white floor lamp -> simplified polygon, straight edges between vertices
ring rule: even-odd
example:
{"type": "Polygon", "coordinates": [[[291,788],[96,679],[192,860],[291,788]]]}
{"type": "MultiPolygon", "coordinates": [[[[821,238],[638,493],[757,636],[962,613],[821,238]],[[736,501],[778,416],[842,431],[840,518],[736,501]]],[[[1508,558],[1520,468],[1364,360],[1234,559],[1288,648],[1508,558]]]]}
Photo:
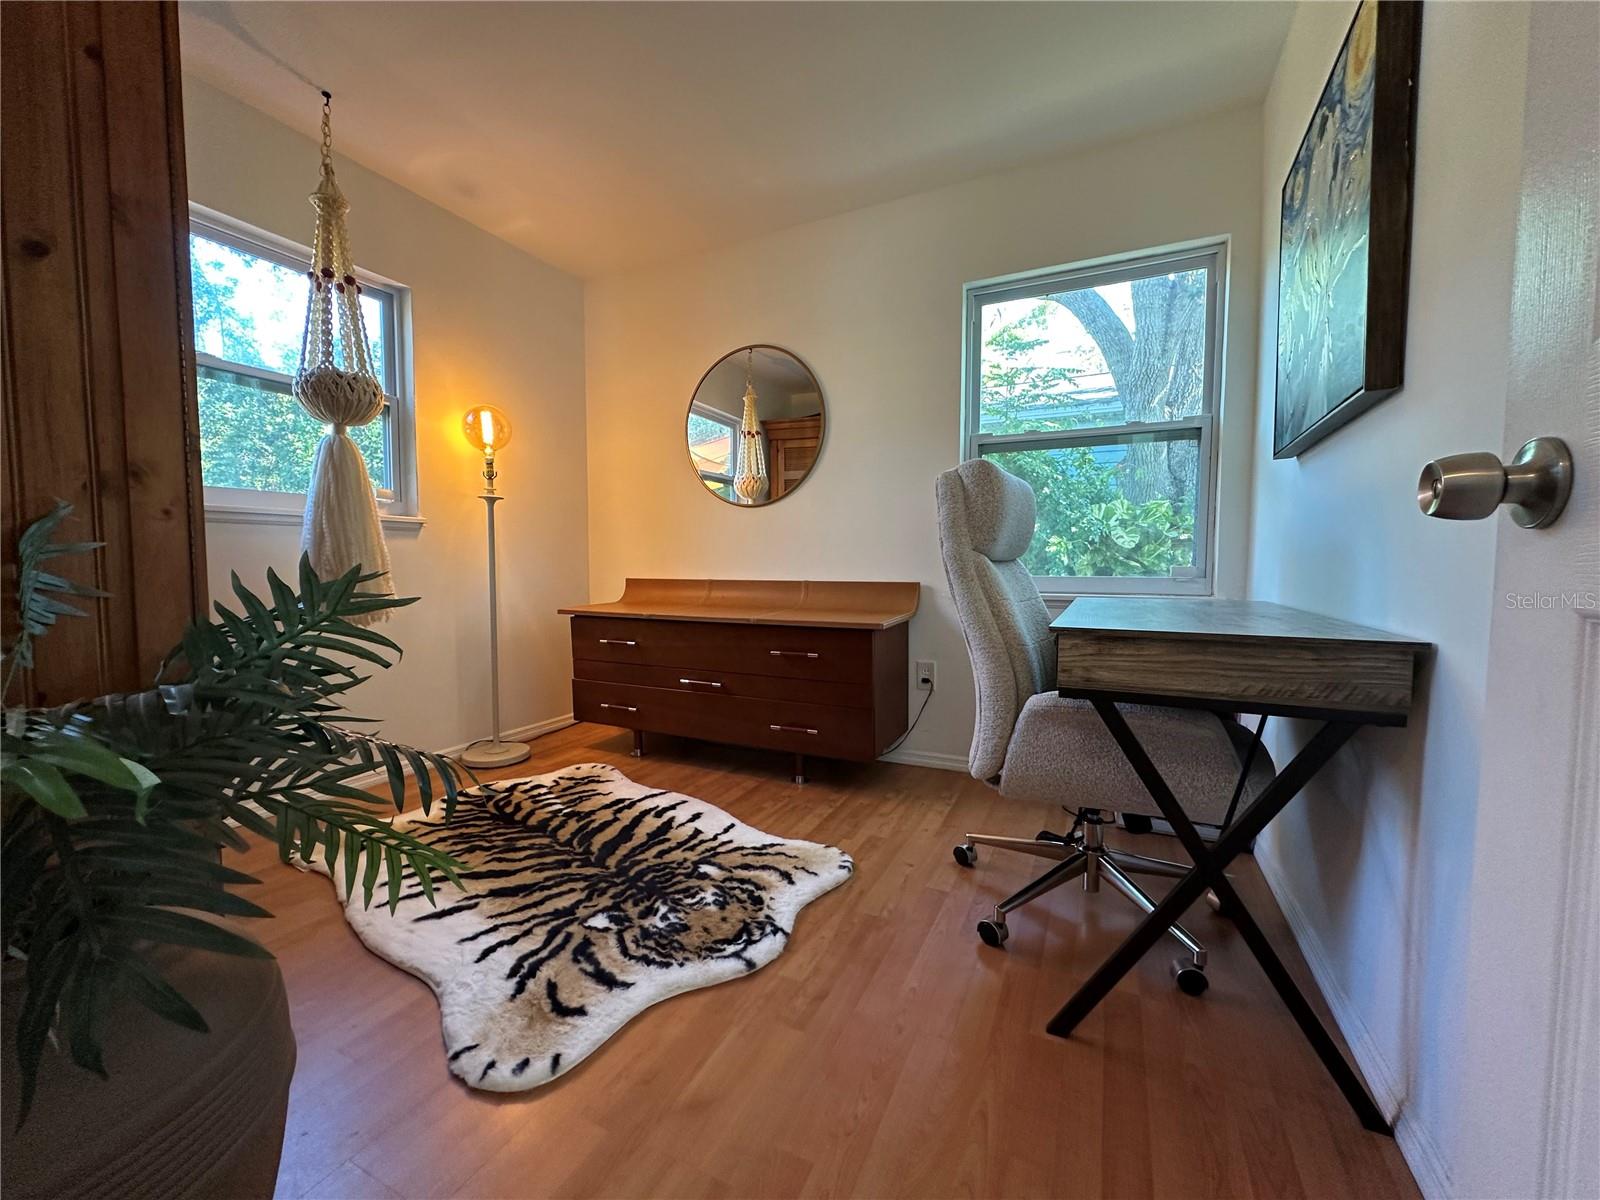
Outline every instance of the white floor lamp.
{"type": "Polygon", "coordinates": [[[463,423],[465,434],[470,443],[483,453],[485,489],[481,496],[486,505],[488,552],[489,634],[492,738],[472,743],[461,755],[461,761],[470,768],[497,768],[523,761],[529,757],[530,749],[527,743],[501,740],[498,661],[498,612],[496,556],[495,504],[504,497],[496,491],[495,482],[498,475],[495,464],[496,452],[510,441],[511,425],[502,412],[490,406],[478,406],[466,412],[463,423]]]}

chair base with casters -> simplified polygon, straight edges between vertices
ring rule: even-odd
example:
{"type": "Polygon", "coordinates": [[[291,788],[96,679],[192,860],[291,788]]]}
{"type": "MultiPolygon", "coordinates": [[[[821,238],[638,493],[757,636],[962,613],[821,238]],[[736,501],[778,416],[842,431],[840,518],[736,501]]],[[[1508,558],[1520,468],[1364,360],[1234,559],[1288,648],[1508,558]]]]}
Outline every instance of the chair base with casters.
{"type": "MultiPolygon", "coordinates": [[[[1106,847],[1102,827],[1115,822],[1115,815],[1091,809],[1080,811],[1066,836],[1043,830],[1032,839],[970,833],[952,850],[956,862],[965,868],[976,866],[978,845],[1010,850],[1056,861],[1056,865],[996,905],[994,918],[978,922],[977,933],[988,946],[1002,948],[1008,937],[1007,914],[1071,881],[1081,878],[1084,892],[1099,892],[1102,878],[1143,912],[1152,913],[1156,902],[1132,879],[1136,874],[1177,878],[1189,873],[1189,866],[1106,847]]],[[[1180,924],[1168,930],[1188,954],[1172,962],[1176,985],[1187,995],[1198,996],[1209,986],[1205,971],[1207,957],[1205,948],[1180,924]]]]}

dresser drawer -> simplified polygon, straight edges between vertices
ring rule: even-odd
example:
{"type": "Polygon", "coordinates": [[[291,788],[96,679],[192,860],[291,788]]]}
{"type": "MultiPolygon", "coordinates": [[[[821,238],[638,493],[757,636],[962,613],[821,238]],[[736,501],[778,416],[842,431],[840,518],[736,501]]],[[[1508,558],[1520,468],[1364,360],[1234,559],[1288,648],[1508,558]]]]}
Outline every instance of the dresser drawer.
{"type": "Polygon", "coordinates": [[[749,674],[702,667],[675,667],[574,659],[573,674],[575,678],[615,684],[634,684],[711,696],[794,701],[806,703],[871,709],[874,701],[872,687],[862,683],[749,674]]]}
{"type": "Polygon", "coordinates": [[[795,679],[869,684],[872,679],[872,633],[865,630],[578,616],[572,619],[573,656],[575,660],[714,670],[795,679]]]}
{"type": "Polygon", "coordinates": [[[701,739],[847,759],[868,760],[877,757],[872,710],[767,699],[749,699],[584,679],[573,679],[574,716],[579,720],[701,739]]]}

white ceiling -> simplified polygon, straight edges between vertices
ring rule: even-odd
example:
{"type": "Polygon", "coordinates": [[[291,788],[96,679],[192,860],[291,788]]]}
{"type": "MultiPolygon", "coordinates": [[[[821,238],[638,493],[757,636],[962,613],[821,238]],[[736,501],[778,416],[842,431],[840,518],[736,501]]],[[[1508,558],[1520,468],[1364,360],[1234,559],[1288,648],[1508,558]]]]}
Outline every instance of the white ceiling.
{"type": "Polygon", "coordinates": [[[693,252],[1194,117],[1264,96],[1293,5],[1237,2],[875,3],[225,3],[183,3],[181,33],[186,70],[308,134],[315,131],[322,85],[334,94],[338,151],[556,266],[587,278],[693,252]]]}

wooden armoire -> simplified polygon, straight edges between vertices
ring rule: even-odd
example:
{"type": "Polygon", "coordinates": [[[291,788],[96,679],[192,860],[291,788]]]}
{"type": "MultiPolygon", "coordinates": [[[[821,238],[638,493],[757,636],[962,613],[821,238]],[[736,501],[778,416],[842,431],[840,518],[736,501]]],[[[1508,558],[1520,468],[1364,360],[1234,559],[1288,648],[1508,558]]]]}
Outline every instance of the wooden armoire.
{"type": "Polygon", "coordinates": [[[806,478],[819,455],[822,435],[822,415],[818,413],[803,417],[763,422],[762,427],[769,446],[771,500],[780,499],[806,478]]]}
{"type": "Polygon", "coordinates": [[[163,655],[176,644],[184,626],[207,608],[203,518],[189,276],[188,223],[176,9],[173,3],[79,4],[9,0],[0,7],[0,128],[4,178],[0,233],[3,238],[3,522],[6,645],[15,631],[16,535],[61,498],[75,507],[63,539],[105,543],[91,555],[54,559],[60,573],[104,589],[109,598],[82,602],[88,617],[64,617],[36,649],[36,668],[7,701],[49,703],[148,686],[163,655]]]}

